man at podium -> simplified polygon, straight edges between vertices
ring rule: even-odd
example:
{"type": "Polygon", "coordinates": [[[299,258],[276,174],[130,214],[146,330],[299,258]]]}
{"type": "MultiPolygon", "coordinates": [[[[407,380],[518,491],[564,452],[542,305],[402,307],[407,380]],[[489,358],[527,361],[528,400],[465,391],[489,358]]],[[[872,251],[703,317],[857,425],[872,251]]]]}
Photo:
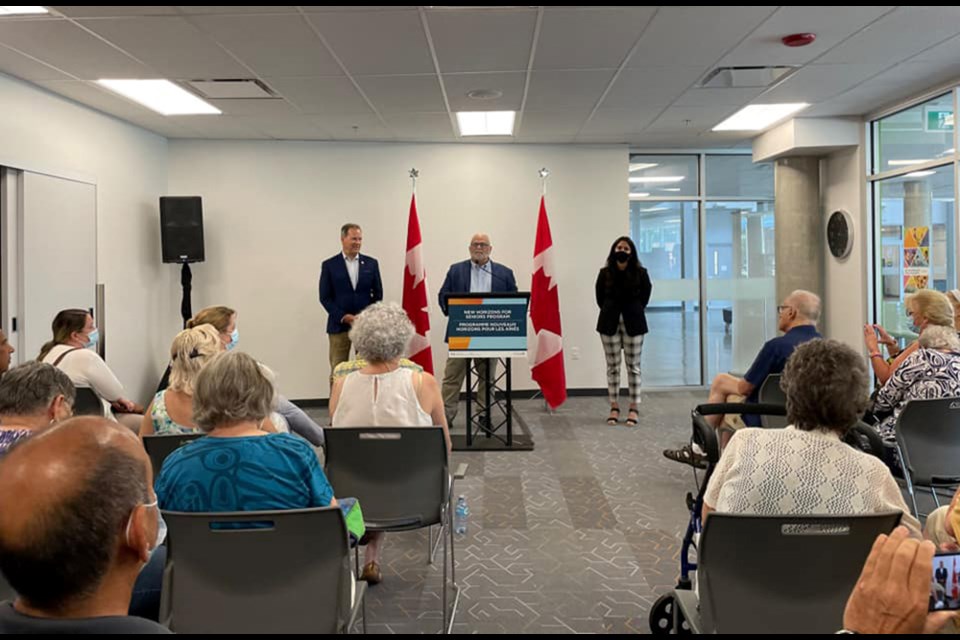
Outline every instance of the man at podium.
{"type": "MultiPolygon", "coordinates": [[[[508,267],[493,262],[490,257],[493,247],[487,234],[477,233],[472,237],[469,247],[470,259],[450,266],[439,292],[439,304],[444,316],[448,315],[447,298],[453,294],[502,292],[507,293],[518,291],[513,271],[508,267]]],[[[442,392],[448,425],[452,425],[458,411],[459,393],[467,372],[468,358],[447,358],[442,385],[442,392]]],[[[496,359],[477,359],[477,367],[480,378],[480,386],[478,390],[480,397],[485,397],[485,368],[493,364],[489,374],[489,380],[495,379],[497,374],[496,359]]]]}

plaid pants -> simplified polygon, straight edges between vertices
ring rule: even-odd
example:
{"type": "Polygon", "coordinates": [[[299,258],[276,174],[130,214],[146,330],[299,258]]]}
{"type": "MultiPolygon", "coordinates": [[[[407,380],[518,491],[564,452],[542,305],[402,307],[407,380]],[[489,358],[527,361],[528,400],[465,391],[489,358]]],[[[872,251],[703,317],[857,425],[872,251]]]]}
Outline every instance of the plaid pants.
{"type": "Polygon", "coordinates": [[[627,369],[630,398],[631,403],[637,404],[641,402],[640,394],[641,386],[641,371],[640,366],[644,335],[630,336],[626,332],[622,317],[617,332],[614,336],[600,335],[604,350],[607,367],[608,398],[611,404],[617,403],[620,389],[620,355],[622,350],[627,369]]]}

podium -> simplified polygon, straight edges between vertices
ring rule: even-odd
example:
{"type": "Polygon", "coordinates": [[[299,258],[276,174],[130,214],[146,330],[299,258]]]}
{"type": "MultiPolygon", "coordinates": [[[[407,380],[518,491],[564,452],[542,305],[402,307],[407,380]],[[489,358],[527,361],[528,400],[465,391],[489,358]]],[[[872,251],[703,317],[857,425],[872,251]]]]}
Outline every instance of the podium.
{"type": "Polygon", "coordinates": [[[455,293],[447,296],[448,316],[447,334],[448,342],[448,357],[469,359],[466,376],[466,434],[464,440],[454,435],[454,450],[468,451],[483,450],[533,450],[533,443],[529,435],[514,433],[512,398],[512,357],[527,357],[527,316],[530,294],[526,292],[496,293],[455,293]],[[498,363],[503,363],[503,373],[495,373],[498,363]],[[477,390],[477,400],[473,399],[477,390]]]}

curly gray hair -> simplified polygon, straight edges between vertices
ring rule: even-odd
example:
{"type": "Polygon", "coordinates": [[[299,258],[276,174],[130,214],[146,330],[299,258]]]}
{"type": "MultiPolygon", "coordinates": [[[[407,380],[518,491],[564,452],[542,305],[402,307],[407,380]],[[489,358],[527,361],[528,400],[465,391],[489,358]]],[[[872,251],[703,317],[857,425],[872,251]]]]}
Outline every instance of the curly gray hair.
{"type": "Polygon", "coordinates": [[[208,432],[219,426],[248,421],[260,422],[269,415],[275,405],[275,389],[269,374],[265,373],[255,359],[243,352],[231,351],[215,355],[208,364],[201,369],[194,383],[193,408],[194,421],[203,431],[208,432]]]}
{"type": "Polygon", "coordinates": [[[954,329],[948,327],[936,325],[931,325],[925,328],[919,338],[919,343],[920,347],[930,349],[943,350],[960,351],[960,339],[954,329]]]}
{"type": "Polygon", "coordinates": [[[349,337],[358,355],[369,362],[385,362],[395,360],[403,356],[408,344],[414,333],[414,328],[401,306],[393,302],[379,302],[368,307],[357,316],[349,333],[349,337]]]}
{"type": "Polygon", "coordinates": [[[825,339],[815,339],[797,346],[787,363],[782,376],[781,387],[785,391],[788,421],[798,429],[809,431],[816,429],[834,430],[842,436],[862,416],[868,405],[868,391],[869,379],[863,358],[848,346],[835,340],[825,339]]]}

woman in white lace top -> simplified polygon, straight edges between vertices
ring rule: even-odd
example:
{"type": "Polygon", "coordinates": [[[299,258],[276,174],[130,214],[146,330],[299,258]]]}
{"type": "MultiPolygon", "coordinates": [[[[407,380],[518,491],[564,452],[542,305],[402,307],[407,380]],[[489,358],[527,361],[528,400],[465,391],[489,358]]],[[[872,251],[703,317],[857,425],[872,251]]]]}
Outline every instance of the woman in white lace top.
{"type": "Polygon", "coordinates": [[[743,429],[736,433],[725,450],[709,482],[704,504],[704,516],[713,511],[732,513],[780,515],[847,515],[899,511],[903,513],[902,522],[916,538],[921,536],[919,522],[910,515],[899,488],[886,465],[879,459],[845,444],[842,438],[863,413],[868,401],[868,376],[862,358],[850,348],[836,341],[817,339],[798,346],[786,365],[781,384],[787,396],[787,416],[791,426],[784,429],[743,429]]]}

